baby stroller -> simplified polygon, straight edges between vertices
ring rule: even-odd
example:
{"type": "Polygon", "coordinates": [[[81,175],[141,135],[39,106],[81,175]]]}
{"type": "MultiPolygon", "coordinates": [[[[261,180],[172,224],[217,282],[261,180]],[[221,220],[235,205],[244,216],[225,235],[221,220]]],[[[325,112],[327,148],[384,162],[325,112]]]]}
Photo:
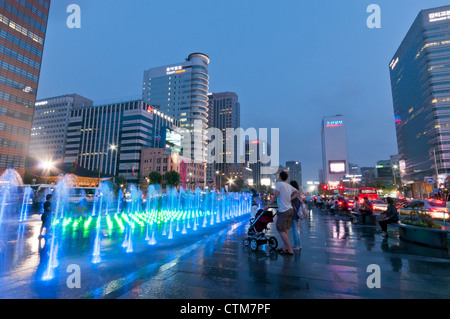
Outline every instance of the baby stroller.
{"type": "Polygon", "coordinates": [[[243,244],[250,247],[252,251],[257,251],[260,245],[264,245],[268,243],[271,249],[276,249],[278,245],[278,242],[276,238],[272,236],[266,236],[265,230],[269,230],[268,224],[273,222],[276,215],[272,215],[272,211],[264,211],[263,209],[259,209],[256,214],[255,217],[250,220],[250,225],[247,233],[248,237],[243,240],[243,244]]]}

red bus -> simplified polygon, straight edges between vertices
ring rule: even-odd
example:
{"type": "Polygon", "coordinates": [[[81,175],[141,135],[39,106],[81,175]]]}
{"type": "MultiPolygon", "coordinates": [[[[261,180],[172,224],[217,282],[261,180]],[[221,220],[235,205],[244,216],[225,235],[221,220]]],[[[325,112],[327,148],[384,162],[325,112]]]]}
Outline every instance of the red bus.
{"type": "Polygon", "coordinates": [[[360,199],[364,199],[362,198],[366,197],[370,200],[374,200],[379,199],[377,188],[371,187],[364,187],[359,189],[359,195],[360,199]]]}
{"type": "Polygon", "coordinates": [[[371,187],[364,187],[362,188],[346,188],[343,194],[346,197],[350,199],[354,199],[354,197],[358,196],[361,200],[365,197],[366,197],[370,200],[372,200],[379,199],[377,191],[377,188],[371,187]]]}

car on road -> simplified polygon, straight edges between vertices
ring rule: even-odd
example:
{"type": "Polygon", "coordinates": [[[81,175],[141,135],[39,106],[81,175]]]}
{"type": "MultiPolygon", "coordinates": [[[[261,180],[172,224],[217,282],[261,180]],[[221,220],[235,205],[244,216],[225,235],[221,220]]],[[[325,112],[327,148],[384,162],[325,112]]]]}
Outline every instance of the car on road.
{"type": "Polygon", "coordinates": [[[442,219],[445,213],[445,218],[448,219],[448,213],[446,205],[446,202],[438,200],[417,199],[412,201],[403,207],[398,208],[398,212],[401,214],[410,214],[414,208],[416,211],[425,213],[429,214],[433,218],[438,219],[442,219]]]}
{"type": "Polygon", "coordinates": [[[378,199],[376,200],[370,200],[373,206],[373,210],[376,211],[386,211],[388,206],[388,205],[384,200],[378,199]]]}

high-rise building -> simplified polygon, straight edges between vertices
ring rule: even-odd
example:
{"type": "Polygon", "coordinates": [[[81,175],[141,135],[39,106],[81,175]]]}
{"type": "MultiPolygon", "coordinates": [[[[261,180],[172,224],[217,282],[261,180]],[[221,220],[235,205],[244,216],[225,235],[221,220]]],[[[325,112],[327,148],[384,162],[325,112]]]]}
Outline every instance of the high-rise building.
{"type": "Polygon", "coordinates": [[[362,180],[362,185],[365,186],[369,186],[373,183],[375,182],[375,168],[373,167],[361,167],[360,170],[361,170],[362,180]]]}
{"type": "Polygon", "coordinates": [[[0,173],[9,167],[16,169],[23,175],[25,171],[25,162],[28,152],[33,118],[42,60],[50,4],[50,0],[1,0],[0,5],[0,141],[0,173]]]}
{"type": "Polygon", "coordinates": [[[263,167],[270,166],[271,162],[267,163],[265,161],[265,157],[269,156],[271,150],[270,145],[267,141],[259,140],[246,140],[244,146],[245,144],[245,166],[251,169],[253,173],[253,186],[258,187],[262,185],[267,186],[271,184],[266,181],[271,179],[273,177],[266,174],[264,174],[263,167]]]}
{"type": "Polygon", "coordinates": [[[302,187],[302,167],[300,162],[296,161],[288,161],[290,162],[286,162],[286,169],[288,170],[289,182],[292,181],[296,181],[301,189],[302,187]]]}
{"type": "Polygon", "coordinates": [[[441,174],[448,175],[450,171],[450,29],[450,5],[437,8],[422,10],[418,15],[394,56],[389,64],[399,156],[399,167],[404,183],[413,183],[423,187],[425,177],[434,177],[441,174]]]}
{"type": "Polygon", "coordinates": [[[357,175],[361,174],[361,169],[359,165],[354,163],[349,163],[349,174],[352,175],[357,175]]]}
{"type": "Polygon", "coordinates": [[[337,187],[340,183],[342,178],[349,172],[348,165],[348,154],[346,130],[346,124],[344,116],[340,115],[329,117],[324,117],[322,124],[322,146],[323,182],[332,187],[337,187]]]}
{"type": "Polygon", "coordinates": [[[72,108],[92,106],[93,101],[76,94],[69,94],[61,96],[38,100],[35,105],[33,124],[31,135],[29,151],[29,155],[35,162],[43,161],[58,162],[64,158],[67,131],[72,108]]]}
{"type": "Polygon", "coordinates": [[[233,171],[240,171],[239,166],[243,166],[242,164],[238,164],[238,136],[235,136],[233,141],[226,138],[226,130],[231,128],[236,129],[240,127],[240,105],[237,94],[233,92],[224,92],[220,93],[208,94],[208,101],[209,105],[208,110],[208,128],[215,128],[221,130],[223,135],[223,154],[215,154],[217,159],[218,155],[222,157],[222,163],[214,163],[208,164],[207,171],[207,180],[212,181],[215,175],[227,172],[230,166],[235,166],[233,171]],[[233,163],[227,163],[227,153],[231,151],[232,149],[234,153],[233,163]]]}
{"type": "MultiPolygon", "coordinates": [[[[182,62],[159,67],[152,68],[144,72],[143,87],[143,100],[157,108],[164,113],[178,120],[183,133],[191,133],[190,153],[189,156],[199,162],[205,162],[206,148],[206,135],[208,111],[208,96],[209,84],[208,67],[210,60],[208,56],[202,53],[194,53],[189,55],[185,62],[182,62]],[[193,126],[198,123],[199,127],[193,126]]],[[[184,155],[186,156],[187,149],[189,145],[185,145],[184,150],[184,155]]],[[[185,139],[185,144],[189,141],[185,139]]]]}
{"type": "MultiPolygon", "coordinates": [[[[177,120],[153,108],[144,101],[137,100],[135,101],[121,102],[105,105],[80,107],[72,109],[68,127],[67,139],[64,163],[77,165],[88,170],[95,171],[114,176],[123,176],[128,182],[138,182],[140,174],[141,152],[143,148],[167,147],[161,145],[160,141],[167,127],[175,131],[180,124],[177,120]]],[[[181,134],[178,139],[178,149],[181,144],[181,134]]],[[[166,141],[171,140],[166,137],[166,141]]]]}

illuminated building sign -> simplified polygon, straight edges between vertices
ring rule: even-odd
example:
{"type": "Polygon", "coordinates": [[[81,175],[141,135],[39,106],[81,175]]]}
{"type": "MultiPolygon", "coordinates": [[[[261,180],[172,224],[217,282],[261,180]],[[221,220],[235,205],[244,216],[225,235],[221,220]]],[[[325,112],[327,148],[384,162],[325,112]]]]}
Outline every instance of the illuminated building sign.
{"type": "Polygon", "coordinates": [[[48,101],[42,101],[44,102],[39,102],[35,103],[35,106],[41,106],[49,104],[48,103],[48,101]]]}
{"type": "Polygon", "coordinates": [[[346,173],[346,161],[330,161],[329,164],[329,168],[330,174],[346,173]]]}
{"type": "Polygon", "coordinates": [[[343,125],[343,120],[339,120],[335,121],[327,121],[326,125],[327,129],[329,127],[342,127],[343,125]]]}
{"type": "Polygon", "coordinates": [[[432,22],[443,21],[449,19],[450,19],[450,9],[449,11],[445,11],[433,13],[429,14],[429,21],[432,22]]]}
{"type": "Polygon", "coordinates": [[[163,133],[162,139],[165,144],[165,147],[176,152],[180,153],[182,149],[182,135],[167,127],[166,127],[163,133]]]}
{"type": "Polygon", "coordinates": [[[173,67],[169,67],[166,69],[166,73],[167,75],[174,74],[183,73],[187,71],[181,66],[175,66],[173,67]]]}
{"type": "Polygon", "coordinates": [[[147,112],[152,113],[153,113],[153,108],[150,106],[147,107],[147,112]]]}
{"type": "Polygon", "coordinates": [[[396,59],[392,60],[392,63],[391,61],[390,66],[391,70],[393,70],[395,68],[399,61],[399,60],[398,56],[396,59]]]}

